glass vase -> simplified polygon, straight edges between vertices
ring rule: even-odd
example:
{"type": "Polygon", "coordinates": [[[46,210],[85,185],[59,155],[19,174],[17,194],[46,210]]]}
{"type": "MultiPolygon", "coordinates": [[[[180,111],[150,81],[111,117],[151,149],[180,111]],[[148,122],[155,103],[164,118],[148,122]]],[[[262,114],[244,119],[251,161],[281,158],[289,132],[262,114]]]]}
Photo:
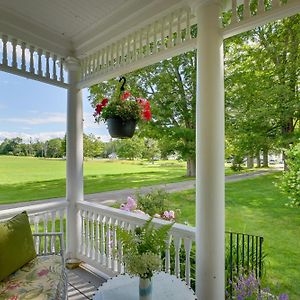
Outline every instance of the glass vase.
{"type": "Polygon", "coordinates": [[[142,300],[151,300],[152,298],[152,278],[141,278],[140,276],[139,281],[139,299],[142,300]]]}

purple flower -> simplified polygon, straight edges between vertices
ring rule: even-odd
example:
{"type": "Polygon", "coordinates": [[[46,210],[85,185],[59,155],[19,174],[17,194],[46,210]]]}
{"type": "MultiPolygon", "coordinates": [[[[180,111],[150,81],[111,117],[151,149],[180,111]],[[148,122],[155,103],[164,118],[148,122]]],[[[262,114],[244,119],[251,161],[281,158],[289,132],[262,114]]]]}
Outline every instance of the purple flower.
{"type": "Polygon", "coordinates": [[[288,300],[289,298],[287,294],[280,294],[279,296],[279,300],[288,300]]]}

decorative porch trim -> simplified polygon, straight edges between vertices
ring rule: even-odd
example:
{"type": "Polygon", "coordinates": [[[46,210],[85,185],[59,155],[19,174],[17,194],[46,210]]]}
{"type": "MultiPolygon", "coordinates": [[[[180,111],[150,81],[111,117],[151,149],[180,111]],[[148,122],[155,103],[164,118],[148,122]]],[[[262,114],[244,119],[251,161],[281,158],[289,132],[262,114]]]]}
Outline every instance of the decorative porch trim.
{"type": "Polygon", "coordinates": [[[0,70],[6,72],[43,82],[68,89],[68,84],[65,79],[64,62],[64,58],[48,51],[35,46],[26,44],[26,42],[18,40],[15,38],[2,34],[0,36],[2,47],[2,59],[0,62],[0,70]]]}
{"type": "Polygon", "coordinates": [[[159,18],[130,33],[118,40],[112,42],[98,51],[80,60],[81,68],[80,81],[78,87],[82,88],[87,87],[100,81],[106,80],[123,73],[132,71],[189,50],[195,47],[194,39],[196,34],[192,34],[191,9],[187,6],[178,8],[159,18]]]}
{"type": "MultiPolygon", "coordinates": [[[[117,40],[112,40],[101,49],[80,59],[81,70],[80,71],[80,78],[77,88],[83,88],[88,87],[101,81],[107,80],[155,63],[173,56],[178,55],[196,48],[197,26],[194,14],[190,7],[184,6],[176,9],[166,15],[160,17],[151,23],[147,24],[117,40]]],[[[222,12],[220,28],[223,34],[224,39],[281,18],[290,16],[300,11],[300,4],[299,0],[270,0],[269,4],[262,0],[258,0],[257,5],[248,0],[230,0],[227,8],[222,12]]]]}
{"type": "Polygon", "coordinates": [[[288,17],[297,13],[300,12],[300,0],[271,0],[268,5],[264,0],[258,0],[258,4],[254,5],[250,0],[244,0],[240,1],[236,0],[231,0],[231,10],[224,14],[222,19],[228,18],[230,19],[229,24],[224,28],[223,33],[224,39],[252,29],[256,27],[261,26],[269,22],[288,17]],[[225,14],[227,14],[226,18],[225,14]]]}

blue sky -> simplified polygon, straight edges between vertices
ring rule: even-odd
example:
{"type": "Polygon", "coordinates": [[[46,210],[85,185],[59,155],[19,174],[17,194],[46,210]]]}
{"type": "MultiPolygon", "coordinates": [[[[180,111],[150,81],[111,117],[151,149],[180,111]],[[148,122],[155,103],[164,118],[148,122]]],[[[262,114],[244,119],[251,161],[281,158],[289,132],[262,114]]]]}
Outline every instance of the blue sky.
{"type": "MultiPolygon", "coordinates": [[[[21,137],[26,143],[31,139],[34,141],[38,139],[44,141],[51,138],[64,136],[66,129],[67,90],[43,83],[0,71],[0,142],[7,138],[21,137]]],[[[109,136],[104,124],[94,124],[93,111],[87,99],[88,95],[88,90],[84,88],[83,93],[84,129],[85,134],[91,133],[97,136],[100,136],[103,141],[109,141],[109,136]]]]}

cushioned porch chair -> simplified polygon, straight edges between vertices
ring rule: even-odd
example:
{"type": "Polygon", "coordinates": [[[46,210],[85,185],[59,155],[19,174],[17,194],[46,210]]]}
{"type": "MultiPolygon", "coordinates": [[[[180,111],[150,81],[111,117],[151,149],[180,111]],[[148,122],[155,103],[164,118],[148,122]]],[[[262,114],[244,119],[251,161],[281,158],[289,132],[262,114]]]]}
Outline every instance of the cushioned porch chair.
{"type": "Polygon", "coordinates": [[[1,254],[0,263],[0,296],[1,300],[7,299],[11,300],[32,299],[40,300],[47,299],[67,299],[67,280],[65,268],[63,234],[61,233],[41,233],[31,234],[30,226],[28,220],[27,214],[23,213],[5,222],[0,222],[0,250],[1,254]]]}

